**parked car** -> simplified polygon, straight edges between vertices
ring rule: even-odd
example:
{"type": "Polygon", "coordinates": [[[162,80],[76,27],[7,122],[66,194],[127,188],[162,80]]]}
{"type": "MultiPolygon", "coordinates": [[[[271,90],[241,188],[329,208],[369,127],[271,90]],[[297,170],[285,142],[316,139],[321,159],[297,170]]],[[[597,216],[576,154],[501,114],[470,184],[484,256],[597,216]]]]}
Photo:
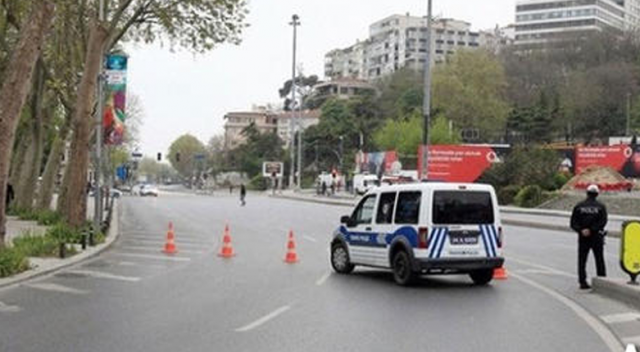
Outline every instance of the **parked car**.
{"type": "Polygon", "coordinates": [[[149,196],[158,197],[159,193],[158,188],[152,185],[145,185],[143,186],[142,186],[139,192],[140,196],[149,196]]]}

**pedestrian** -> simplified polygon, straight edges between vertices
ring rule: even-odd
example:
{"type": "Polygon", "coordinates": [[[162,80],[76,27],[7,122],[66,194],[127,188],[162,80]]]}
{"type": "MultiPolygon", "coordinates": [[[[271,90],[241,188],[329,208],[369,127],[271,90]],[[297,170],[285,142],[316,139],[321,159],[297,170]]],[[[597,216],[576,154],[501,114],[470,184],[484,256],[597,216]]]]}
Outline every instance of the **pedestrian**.
{"type": "Polygon", "coordinates": [[[597,185],[592,184],[587,189],[587,199],[579,203],[574,207],[571,219],[571,228],[578,233],[578,276],[580,289],[589,289],[590,285],[587,282],[586,265],[589,252],[592,250],[595,258],[597,276],[602,277],[606,277],[606,269],[603,250],[604,248],[605,227],[607,223],[607,211],[605,205],[598,201],[599,189],[597,185]]]}
{"type": "Polygon", "coordinates": [[[9,208],[10,204],[11,204],[15,197],[15,195],[13,187],[10,183],[7,183],[6,189],[5,202],[5,210],[9,208]]]}
{"type": "Polygon", "coordinates": [[[325,196],[327,191],[327,185],[325,181],[322,181],[321,192],[322,195],[325,196]]]}
{"type": "Polygon", "coordinates": [[[234,189],[233,184],[230,184],[229,186],[230,194],[234,193],[233,192],[233,187],[234,189]]]}
{"type": "Polygon", "coordinates": [[[246,188],[244,184],[241,184],[240,189],[240,196],[241,206],[245,206],[246,204],[245,197],[246,199],[246,188]]]}

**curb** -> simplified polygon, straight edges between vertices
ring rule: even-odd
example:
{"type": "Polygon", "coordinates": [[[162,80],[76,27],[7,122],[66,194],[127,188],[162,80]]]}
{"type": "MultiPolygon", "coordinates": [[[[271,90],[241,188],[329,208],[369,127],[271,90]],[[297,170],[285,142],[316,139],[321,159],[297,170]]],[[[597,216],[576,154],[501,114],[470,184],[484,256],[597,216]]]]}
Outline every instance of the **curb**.
{"type": "Polygon", "coordinates": [[[95,257],[111,247],[111,245],[119,238],[119,201],[114,203],[114,211],[116,216],[112,217],[112,221],[104,244],[95,247],[70,258],[66,261],[60,263],[49,268],[39,271],[32,269],[26,271],[13,277],[0,279],[0,281],[5,280],[7,282],[0,282],[0,289],[2,289],[29,281],[75,265],[79,263],[95,257]]]}
{"type": "Polygon", "coordinates": [[[622,279],[612,279],[608,278],[594,277],[592,280],[593,291],[599,294],[622,302],[632,306],[640,310],[640,286],[634,286],[628,285],[626,280],[622,279]]]}
{"type": "MultiPolygon", "coordinates": [[[[540,222],[536,222],[521,220],[506,219],[502,218],[502,223],[507,225],[523,227],[535,228],[547,230],[558,231],[570,233],[574,233],[568,226],[564,226],[558,225],[548,224],[540,222]]],[[[607,237],[620,238],[621,236],[621,231],[616,230],[614,231],[608,231],[607,237]]]]}

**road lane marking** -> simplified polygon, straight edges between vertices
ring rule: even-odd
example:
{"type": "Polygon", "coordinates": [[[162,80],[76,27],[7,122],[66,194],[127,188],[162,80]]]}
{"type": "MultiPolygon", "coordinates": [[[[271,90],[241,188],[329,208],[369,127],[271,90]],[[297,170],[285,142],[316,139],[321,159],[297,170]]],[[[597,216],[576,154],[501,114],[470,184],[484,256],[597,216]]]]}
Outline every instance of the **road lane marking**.
{"type": "Polygon", "coordinates": [[[287,311],[292,307],[289,306],[283,306],[270,313],[263,317],[245,326],[236,329],[235,332],[246,332],[254,329],[264,324],[282,314],[287,311]]]}
{"type": "MultiPolygon", "coordinates": [[[[157,247],[132,246],[124,246],[119,248],[129,250],[137,250],[146,251],[157,252],[162,249],[160,249],[157,247]]],[[[206,252],[204,251],[203,251],[179,249],[178,252],[182,253],[191,254],[203,254],[206,252]]],[[[180,247],[180,245],[176,244],[177,247],[180,247]]]]}
{"type": "MultiPolygon", "coordinates": [[[[124,236],[122,240],[145,241],[154,241],[164,243],[166,239],[165,236],[124,236]]],[[[177,243],[181,243],[197,245],[205,245],[211,243],[211,239],[193,239],[176,236],[174,241],[177,243]]]]}
{"type": "Polygon", "coordinates": [[[104,279],[116,280],[130,282],[137,282],[141,280],[141,278],[137,277],[125,276],[117,275],[104,272],[85,270],[69,270],[68,273],[88,276],[93,278],[104,279]]]}
{"type": "Polygon", "coordinates": [[[571,278],[576,278],[577,276],[573,274],[566,272],[547,266],[534,263],[524,260],[519,259],[512,257],[508,257],[508,260],[511,261],[527,266],[537,268],[542,270],[556,275],[563,276],[571,278]]]}
{"type": "Polygon", "coordinates": [[[2,302],[0,302],[0,313],[11,313],[18,312],[22,310],[21,307],[8,305],[2,302]]]}
{"type": "Polygon", "coordinates": [[[331,273],[329,272],[327,273],[326,273],[316,281],[316,285],[318,286],[322,286],[331,275],[331,273]]]}
{"type": "Polygon", "coordinates": [[[111,252],[111,256],[112,255],[129,257],[140,258],[169,261],[182,262],[186,262],[191,261],[191,258],[185,257],[164,256],[160,255],[150,255],[138,253],[111,252]]]}
{"type": "Polygon", "coordinates": [[[518,274],[512,272],[511,276],[520,281],[530,286],[543,292],[552,297],[573,311],[581,319],[595,332],[605,344],[611,352],[617,352],[625,350],[621,342],[608,328],[604,323],[592,315],[584,308],[572,300],[559,293],[552,289],[518,274]]]}
{"type": "Polygon", "coordinates": [[[311,242],[317,243],[317,240],[315,238],[305,235],[306,236],[302,236],[306,239],[311,242]]]}
{"type": "MultiPolygon", "coordinates": [[[[145,239],[123,239],[122,244],[118,246],[121,248],[128,246],[126,243],[130,243],[133,245],[155,245],[158,247],[162,247],[167,241],[160,239],[155,240],[145,239]]],[[[196,248],[209,247],[214,245],[214,242],[202,243],[186,243],[180,240],[176,240],[175,242],[177,246],[196,248]]]]}
{"type": "Polygon", "coordinates": [[[622,313],[618,314],[613,314],[609,315],[601,316],[601,319],[605,322],[609,324],[625,323],[635,321],[640,321],[640,314],[636,313],[622,313]]]}
{"type": "Polygon", "coordinates": [[[624,342],[627,344],[629,344],[640,347],[640,336],[636,336],[634,337],[624,338],[624,342]]]}
{"type": "Polygon", "coordinates": [[[57,284],[53,283],[34,283],[30,284],[23,284],[23,286],[30,288],[46,291],[65,293],[81,295],[90,293],[88,292],[90,291],[77,289],[57,284]]]}

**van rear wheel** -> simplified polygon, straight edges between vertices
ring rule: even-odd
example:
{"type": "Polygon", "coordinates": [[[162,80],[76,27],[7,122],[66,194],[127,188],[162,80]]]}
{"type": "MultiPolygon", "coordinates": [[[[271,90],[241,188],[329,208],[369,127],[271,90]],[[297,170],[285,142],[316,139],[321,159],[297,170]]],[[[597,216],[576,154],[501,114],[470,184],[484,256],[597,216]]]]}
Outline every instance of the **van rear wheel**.
{"type": "Polygon", "coordinates": [[[398,285],[405,286],[411,285],[415,279],[415,274],[412,269],[411,265],[411,261],[409,256],[406,251],[400,249],[393,257],[393,276],[395,281],[398,285]]]}
{"type": "Polygon", "coordinates": [[[492,281],[494,272],[493,269],[485,269],[481,270],[477,270],[470,273],[469,274],[471,278],[475,285],[485,285],[492,281]]]}

